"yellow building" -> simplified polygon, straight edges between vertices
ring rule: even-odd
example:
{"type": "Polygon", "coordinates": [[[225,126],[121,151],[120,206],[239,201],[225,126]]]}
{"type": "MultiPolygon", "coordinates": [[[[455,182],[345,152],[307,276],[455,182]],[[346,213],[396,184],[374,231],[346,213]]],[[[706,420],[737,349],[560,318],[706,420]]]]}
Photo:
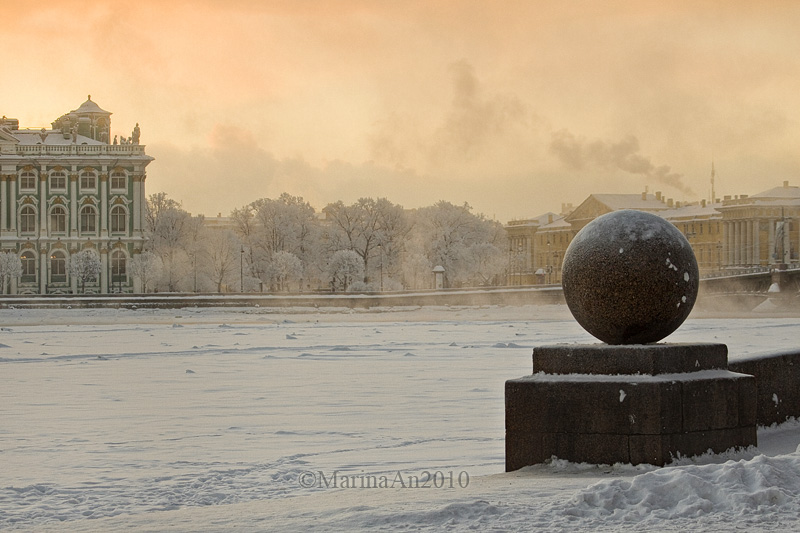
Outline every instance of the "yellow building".
{"type": "Polygon", "coordinates": [[[723,267],[734,268],[767,266],[777,264],[797,264],[800,260],[798,253],[800,249],[800,187],[789,185],[788,181],[784,181],[783,185],[752,196],[741,195],[733,198],[725,197],[719,210],[722,214],[723,232],[721,251],[723,267]]]}
{"type": "Polygon", "coordinates": [[[561,267],[567,247],[579,230],[599,216],[622,209],[640,210],[656,214],[670,221],[686,236],[696,256],[701,274],[764,267],[781,263],[800,264],[800,188],[784,182],[782,186],[751,196],[741,195],[713,203],[699,202],[685,205],[664,197],[660,192],[635,194],[592,194],[575,209],[558,216],[549,213],[533,219],[510,222],[506,227],[511,245],[508,285],[529,284],[557,284],[561,282],[561,267]]]}

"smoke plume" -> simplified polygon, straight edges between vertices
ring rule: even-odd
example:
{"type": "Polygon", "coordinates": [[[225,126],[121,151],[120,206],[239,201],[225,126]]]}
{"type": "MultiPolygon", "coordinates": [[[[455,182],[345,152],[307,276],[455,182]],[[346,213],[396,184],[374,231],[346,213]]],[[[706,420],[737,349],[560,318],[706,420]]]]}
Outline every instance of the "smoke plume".
{"type": "Polygon", "coordinates": [[[655,166],[649,158],[640,154],[639,140],[635,136],[630,135],[617,142],[610,143],[600,140],[589,141],[583,138],[579,138],[568,131],[562,130],[553,133],[550,145],[550,151],[559,158],[562,163],[571,169],[580,170],[593,167],[607,169],[617,169],[632,174],[641,176],[672,187],[688,195],[694,195],[692,189],[684,183],[682,174],[671,171],[671,167],[665,165],[655,166]]]}

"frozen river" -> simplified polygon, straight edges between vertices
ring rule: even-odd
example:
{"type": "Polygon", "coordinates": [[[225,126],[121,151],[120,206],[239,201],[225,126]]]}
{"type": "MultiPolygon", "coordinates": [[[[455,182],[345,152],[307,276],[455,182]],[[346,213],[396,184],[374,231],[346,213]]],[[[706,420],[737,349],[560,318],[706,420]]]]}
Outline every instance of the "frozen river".
{"type": "MultiPolygon", "coordinates": [[[[556,464],[513,475],[504,472],[504,380],[531,373],[531,347],[562,342],[596,342],[570,318],[563,306],[527,307],[388,309],[381,312],[307,312],[263,309],[103,310],[2,310],[0,341],[0,527],[106,530],[121,528],[226,528],[301,530],[316,524],[332,529],[388,527],[525,528],[591,527],[596,517],[559,508],[561,499],[605,478],[632,479],[653,469],[623,466],[603,468],[556,464]],[[346,490],[340,478],[427,479],[450,486],[415,491],[346,490]],[[526,522],[513,507],[546,509],[526,522]],[[541,493],[529,493],[538,476],[541,493]],[[338,487],[329,487],[335,473],[338,487]]],[[[800,324],[792,318],[692,319],[667,341],[726,342],[734,357],[774,349],[797,348],[800,324]]],[[[770,457],[795,451],[798,429],[791,425],[760,435],[770,457]]],[[[797,515],[796,508],[776,506],[762,525],[797,515]]],[[[731,519],[727,514],[702,513],[710,528],[731,519]]],[[[760,450],[750,450],[731,458],[751,462],[760,450]]],[[[648,526],[647,522],[622,520],[618,527],[648,526]]],[[[729,457],[708,459],[717,465],[729,457]]]]}

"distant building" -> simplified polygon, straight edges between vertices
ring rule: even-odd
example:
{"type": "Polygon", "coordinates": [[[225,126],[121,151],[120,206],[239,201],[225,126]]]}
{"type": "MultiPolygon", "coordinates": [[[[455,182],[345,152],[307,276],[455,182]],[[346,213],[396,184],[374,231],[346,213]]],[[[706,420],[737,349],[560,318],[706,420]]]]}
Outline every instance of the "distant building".
{"type": "Polygon", "coordinates": [[[141,251],[144,241],[146,167],[154,159],[145,153],[145,147],[139,143],[140,131],[137,123],[130,137],[111,139],[111,113],[102,109],[89,97],[80,107],[56,119],[50,129],[20,129],[18,119],[0,118],[0,249],[18,254],[23,264],[22,278],[12,281],[11,292],[26,294],[52,294],[75,293],[79,289],[77,279],[70,274],[70,257],[87,247],[96,250],[101,260],[101,272],[98,280],[85,286],[86,292],[139,292],[137,282],[130,274],[129,260],[141,251]]]}
{"type": "Polygon", "coordinates": [[[659,215],[672,223],[686,236],[696,256],[701,274],[764,267],[781,263],[800,265],[800,187],[791,186],[785,181],[782,186],[752,196],[742,195],[732,198],[727,196],[721,201],[684,204],[663,197],[660,192],[635,194],[592,194],[576,208],[557,217],[550,213],[532,219],[509,222],[505,227],[511,244],[509,263],[508,285],[561,283],[561,268],[565,251],[577,232],[594,219],[604,214],[623,209],[639,210],[659,215]]]}
{"type": "Polygon", "coordinates": [[[719,210],[722,215],[723,237],[721,241],[722,265],[733,268],[767,266],[781,263],[785,264],[800,263],[800,187],[790,186],[788,181],[784,181],[783,185],[751,196],[741,195],[732,198],[726,195],[719,210]]]}

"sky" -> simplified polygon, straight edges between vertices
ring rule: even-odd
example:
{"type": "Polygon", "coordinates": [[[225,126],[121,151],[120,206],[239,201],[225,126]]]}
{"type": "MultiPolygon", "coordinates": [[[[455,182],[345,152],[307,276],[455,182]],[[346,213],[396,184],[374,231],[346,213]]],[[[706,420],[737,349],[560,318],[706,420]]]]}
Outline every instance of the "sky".
{"type": "Polygon", "coordinates": [[[84,102],[87,96],[112,114],[112,135],[128,136],[139,122],[142,142],[155,161],[147,168],[147,193],[165,192],[194,214],[224,215],[257,199],[288,193],[305,198],[318,210],[331,202],[384,197],[409,209],[442,201],[471,205],[474,211],[503,222],[560,211],[563,203],[579,204],[591,193],[640,193],[647,189],[684,202],[710,198],[711,161],[716,169],[716,196],[757,193],[784,183],[800,186],[800,31],[800,3],[789,1],[615,1],[329,0],[144,0],[121,2],[66,0],[26,3],[1,0],[4,24],[0,37],[6,83],[0,99],[0,115],[18,118],[22,127],[42,127],[84,102]]]}

